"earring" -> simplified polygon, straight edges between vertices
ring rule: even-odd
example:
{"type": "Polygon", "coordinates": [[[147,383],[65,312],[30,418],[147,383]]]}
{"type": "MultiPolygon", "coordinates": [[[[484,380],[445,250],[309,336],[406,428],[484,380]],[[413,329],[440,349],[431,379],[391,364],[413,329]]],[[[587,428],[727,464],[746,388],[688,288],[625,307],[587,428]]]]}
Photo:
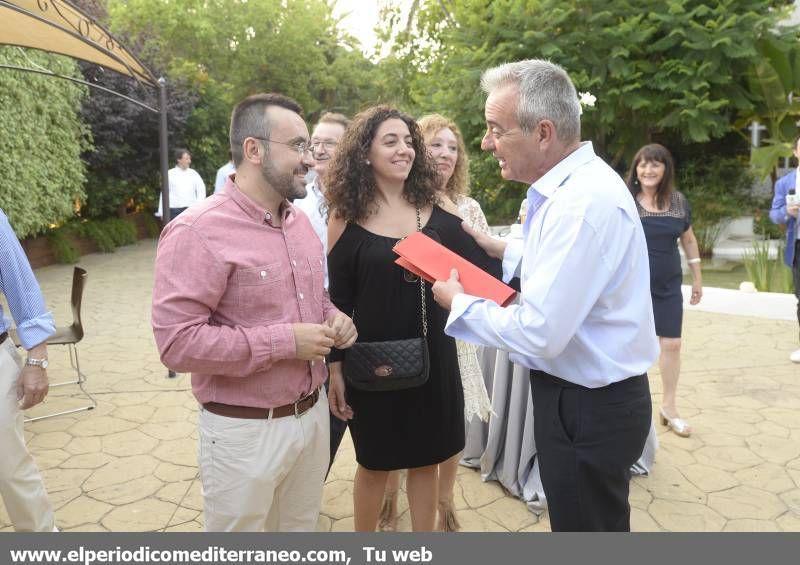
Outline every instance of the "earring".
{"type": "Polygon", "coordinates": [[[365,162],[367,166],[371,165],[370,161],[367,159],[365,162]]]}

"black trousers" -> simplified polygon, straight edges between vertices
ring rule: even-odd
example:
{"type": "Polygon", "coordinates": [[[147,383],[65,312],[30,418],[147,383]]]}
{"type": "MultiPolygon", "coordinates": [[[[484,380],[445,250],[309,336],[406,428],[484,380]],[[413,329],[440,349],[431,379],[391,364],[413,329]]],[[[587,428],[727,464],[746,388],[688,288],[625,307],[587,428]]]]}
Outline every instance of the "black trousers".
{"type": "Polygon", "coordinates": [[[534,432],[542,481],[553,531],[630,531],[630,508],[628,500],[631,465],[641,456],[651,424],[652,410],[647,374],[640,375],[597,389],[583,387],[533,369],[530,374],[534,411],[534,432]]]}
{"type": "MultiPolygon", "coordinates": [[[[335,457],[348,425],[347,421],[341,420],[332,413],[329,414],[330,420],[330,457],[328,470],[326,473],[326,479],[334,461],[335,457]]],[[[330,378],[325,383],[326,392],[329,390],[330,378]]]]}
{"type": "Polygon", "coordinates": [[[330,412],[330,460],[328,470],[329,472],[348,425],[346,421],[341,420],[330,412]]]}

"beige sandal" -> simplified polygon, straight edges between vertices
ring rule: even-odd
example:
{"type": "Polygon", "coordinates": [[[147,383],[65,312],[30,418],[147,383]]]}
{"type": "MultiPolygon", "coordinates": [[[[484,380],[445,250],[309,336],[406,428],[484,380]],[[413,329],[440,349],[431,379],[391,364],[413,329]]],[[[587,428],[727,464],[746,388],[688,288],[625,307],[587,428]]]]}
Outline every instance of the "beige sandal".
{"type": "Polygon", "coordinates": [[[666,426],[674,432],[678,436],[686,438],[690,437],[692,430],[688,423],[680,417],[670,418],[667,416],[662,406],[659,411],[661,424],[666,426]]]}
{"type": "Polygon", "coordinates": [[[398,519],[397,510],[397,491],[390,493],[385,493],[379,517],[379,522],[378,529],[382,532],[393,532],[397,531],[397,523],[398,519]]]}
{"type": "Polygon", "coordinates": [[[439,521],[437,530],[444,532],[458,532],[461,527],[456,515],[451,497],[451,499],[444,501],[440,501],[438,505],[438,515],[439,521]]]}

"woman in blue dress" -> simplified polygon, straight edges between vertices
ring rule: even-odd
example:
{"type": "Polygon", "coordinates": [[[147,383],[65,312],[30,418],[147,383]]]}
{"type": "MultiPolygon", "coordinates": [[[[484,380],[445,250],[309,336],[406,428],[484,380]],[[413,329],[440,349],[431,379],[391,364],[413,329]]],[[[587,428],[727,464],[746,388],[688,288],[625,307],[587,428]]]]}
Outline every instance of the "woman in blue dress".
{"type": "Polygon", "coordinates": [[[663,386],[662,404],[659,411],[661,423],[681,437],[689,437],[691,429],[688,423],[679,416],[676,405],[676,397],[680,368],[681,332],[683,309],[681,261],[677,244],[679,239],[691,271],[693,280],[690,304],[698,304],[702,297],[702,283],[698,245],[691,226],[691,209],[685,196],[674,188],[674,162],[669,151],[661,144],[649,144],[641,148],[636,154],[626,178],[628,186],[635,199],[646,237],[650,263],[650,282],[656,330],[660,343],[659,367],[663,386]]]}

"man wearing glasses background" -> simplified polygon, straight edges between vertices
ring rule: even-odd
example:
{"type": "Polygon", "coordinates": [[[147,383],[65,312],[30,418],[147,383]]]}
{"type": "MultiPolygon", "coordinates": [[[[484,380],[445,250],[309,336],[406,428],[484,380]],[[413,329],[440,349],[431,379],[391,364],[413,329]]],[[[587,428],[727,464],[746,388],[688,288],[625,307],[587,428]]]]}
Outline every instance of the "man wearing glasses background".
{"type": "MultiPolygon", "coordinates": [[[[312,132],[311,143],[315,161],[313,168],[316,175],[312,181],[306,185],[307,195],[294,201],[294,205],[301,209],[307,214],[322,242],[327,255],[327,213],[324,195],[324,178],[330,162],[335,156],[338,143],[349,124],[350,120],[344,114],[327,112],[323,114],[312,132]]],[[[328,287],[328,277],[326,268],[325,287],[328,287]]]]}
{"type": "Polygon", "coordinates": [[[305,175],[314,164],[307,128],[297,102],[275,93],[250,96],[236,106],[231,117],[230,142],[236,173],[228,178],[225,189],[186,211],[164,228],[156,260],[152,315],[154,333],[163,363],[181,372],[192,372],[192,391],[201,407],[199,418],[199,464],[204,502],[204,518],[206,531],[314,531],[318,519],[323,483],[329,460],[329,413],[323,382],[328,378],[324,358],[332,346],[348,348],[357,336],[351,319],[333,306],[324,287],[324,250],[308,218],[291,204],[292,199],[305,196],[305,175]]]}
{"type": "MultiPolygon", "coordinates": [[[[325,260],[325,288],[328,289],[327,256],[328,241],[327,236],[327,208],[325,202],[325,196],[324,179],[328,169],[328,165],[335,155],[338,143],[343,135],[350,121],[345,115],[338,113],[325,112],[320,118],[312,133],[311,144],[314,154],[315,164],[313,168],[316,174],[313,180],[306,185],[307,195],[294,201],[294,205],[306,213],[322,243],[326,255],[325,260]]],[[[332,464],[348,424],[331,414],[330,419],[330,454],[329,469],[332,464]]]]}

